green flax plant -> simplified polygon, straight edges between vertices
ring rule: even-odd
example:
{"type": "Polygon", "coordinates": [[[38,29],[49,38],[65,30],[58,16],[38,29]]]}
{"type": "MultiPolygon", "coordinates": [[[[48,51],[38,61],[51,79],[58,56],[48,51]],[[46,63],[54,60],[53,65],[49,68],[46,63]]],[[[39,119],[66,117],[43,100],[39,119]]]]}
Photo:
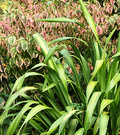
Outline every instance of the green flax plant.
{"type": "MultiPolygon", "coordinates": [[[[39,63],[26,72],[24,75],[17,79],[12,90],[7,102],[4,108],[4,112],[0,117],[1,126],[6,118],[11,117],[12,122],[11,122],[7,131],[6,135],[21,134],[27,134],[28,128],[32,126],[36,131],[32,134],[51,135],[49,134],[58,135],[88,135],[92,134],[107,135],[118,135],[120,127],[120,103],[119,99],[120,95],[120,88],[119,84],[120,78],[119,68],[120,48],[120,33],[119,36],[119,40],[116,54],[112,56],[108,55],[106,49],[107,45],[113,34],[116,29],[115,27],[106,40],[105,48],[102,48],[98,36],[93,18],[91,16],[87,10],[82,0],[79,0],[84,15],[93,32],[95,37],[90,38],[92,43],[89,46],[85,41],[72,37],[65,37],[53,40],[53,41],[46,43],[42,36],[37,33],[33,35],[33,36],[41,48],[43,54],[45,58],[43,63],[39,63]],[[93,72],[91,73],[86,59],[82,55],[78,49],[73,43],[69,43],[73,50],[72,54],[63,47],[56,45],[51,49],[47,46],[53,43],[73,38],[85,43],[89,49],[90,53],[89,58],[93,67],[93,72]],[[44,83],[37,83],[32,86],[24,86],[24,82],[25,78],[36,75],[44,78],[44,83]],[[35,99],[27,95],[27,91],[37,91],[38,94],[35,95],[35,99]],[[75,67],[74,58],[80,66],[80,73],[77,73],[75,67]],[[71,68],[72,74],[68,73],[66,66],[63,65],[62,61],[71,68]],[[44,74],[37,72],[42,68],[44,69],[44,74]],[[54,55],[56,51],[59,53],[59,59],[54,55]],[[25,100],[17,101],[17,100],[20,97],[25,100]],[[34,72],[36,68],[38,71],[34,72]]],[[[38,20],[38,21],[57,22],[69,22],[76,23],[82,27],[84,27],[83,25],[67,18],[57,18],[53,19],[38,20]]]]}

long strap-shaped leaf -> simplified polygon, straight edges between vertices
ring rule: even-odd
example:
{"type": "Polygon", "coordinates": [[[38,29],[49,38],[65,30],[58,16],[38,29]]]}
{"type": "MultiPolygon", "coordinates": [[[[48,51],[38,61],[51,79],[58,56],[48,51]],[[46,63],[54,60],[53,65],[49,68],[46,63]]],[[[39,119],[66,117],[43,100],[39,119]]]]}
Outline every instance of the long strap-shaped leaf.
{"type": "Polygon", "coordinates": [[[85,118],[84,128],[85,130],[84,129],[85,135],[87,134],[87,130],[89,129],[91,122],[93,113],[96,106],[99,98],[101,94],[101,92],[95,92],[92,96],[88,104],[85,118]]]}
{"type": "MultiPolygon", "coordinates": [[[[44,54],[45,58],[46,56],[49,52],[49,49],[45,41],[41,35],[37,33],[33,35],[33,36],[41,48],[42,52],[44,54]]],[[[57,71],[57,70],[54,60],[53,62],[53,58],[51,57],[48,62],[48,65],[53,69],[57,71]]]]}
{"type": "Polygon", "coordinates": [[[4,112],[3,113],[0,117],[0,124],[2,124],[4,119],[6,116],[11,105],[16,98],[23,93],[29,90],[34,90],[37,88],[33,87],[24,87],[23,89],[22,87],[20,91],[15,93],[11,96],[10,97],[7,101],[4,112]]]}
{"type": "Polygon", "coordinates": [[[61,117],[54,122],[49,129],[48,133],[46,134],[49,135],[55,131],[62,121],[64,117],[65,117],[67,113],[64,113],[61,117]]]}
{"type": "Polygon", "coordinates": [[[80,23],[75,20],[72,20],[68,18],[62,17],[58,17],[60,18],[55,18],[41,19],[37,20],[37,21],[50,22],[60,22],[64,23],[69,22],[75,23],[79,25],[84,28],[86,27],[84,25],[80,23]]]}
{"type": "Polygon", "coordinates": [[[25,112],[29,110],[30,109],[32,108],[28,107],[33,104],[37,104],[36,103],[38,104],[38,102],[34,101],[30,100],[32,101],[28,101],[28,102],[17,115],[10,125],[7,131],[6,135],[13,135],[19,125],[20,122],[25,112]]]}
{"type": "Polygon", "coordinates": [[[108,93],[118,82],[119,80],[120,82],[120,73],[116,73],[110,82],[107,86],[106,91],[105,90],[106,94],[108,94],[108,93]]]}
{"type": "Polygon", "coordinates": [[[101,114],[100,121],[100,128],[99,135],[106,135],[108,122],[109,118],[110,117],[106,114],[101,114]]]}
{"type": "Polygon", "coordinates": [[[59,131],[58,130],[58,135],[60,135],[65,127],[65,125],[70,118],[77,110],[73,110],[71,111],[65,116],[60,124],[59,131]]]}
{"type": "Polygon", "coordinates": [[[100,44],[99,38],[97,32],[95,25],[95,23],[93,19],[85,6],[82,0],[79,0],[80,4],[81,4],[82,10],[84,15],[92,30],[99,44],[100,44]]]}
{"type": "Polygon", "coordinates": [[[61,53],[65,58],[66,59],[68,64],[71,68],[73,72],[75,79],[76,84],[77,84],[79,89],[77,89],[78,91],[78,93],[82,101],[85,102],[85,96],[82,90],[81,86],[78,75],[76,71],[74,63],[72,57],[71,57],[69,52],[67,50],[63,49],[61,52],[61,53]]]}
{"type": "Polygon", "coordinates": [[[84,75],[82,76],[85,78],[85,82],[87,85],[90,79],[90,72],[88,64],[85,59],[81,54],[79,50],[78,49],[74,44],[70,43],[71,46],[75,54],[75,56],[77,56],[79,61],[84,75]]]}
{"type": "Polygon", "coordinates": [[[30,112],[28,114],[24,122],[18,132],[17,135],[19,135],[20,132],[23,126],[34,116],[39,112],[46,109],[52,109],[50,107],[39,105],[35,106],[37,107],[32,108],[30,112]]]}
{"type": "Polygon", "coordinates": [[[86,103],[88,103],[88,101],[94,89],[98,82],[99,81],[90,81],[87,86],[86,93],[86,103]]]}
{"type": "Polygon", "coordinates": [[[101,114],[105,107],[111,103],[113,102],[113,100],[107,99],[103,99],[100,107],[100,114],[101,114]]]}
{"type": "Polygon", "coordinates": [[[48,45],[58,42],[71,39],[77,39],[77,40],[82,42],[86,45],[88,46],[87,42],[84,41],[84,40],[74,37],[61,37],[63,38],[58,38],[51,41],[47,43],[48,45]]]}
{"type": "Polygon", "coordinates": [[[75,134],[76,135],[83,135],[84,131],[84,128],[80,128],[75,134]]]}

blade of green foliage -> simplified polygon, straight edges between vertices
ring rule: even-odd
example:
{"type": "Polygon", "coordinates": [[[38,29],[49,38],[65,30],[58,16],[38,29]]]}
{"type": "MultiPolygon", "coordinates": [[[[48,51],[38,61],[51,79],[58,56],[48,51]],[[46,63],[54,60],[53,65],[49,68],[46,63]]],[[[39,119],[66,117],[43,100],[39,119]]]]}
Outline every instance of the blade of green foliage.
{"type": "Polygon", "coordinates": [[[75,134],[78,123],[78,120],[76,119],[71,119],[70,122],[68,129],[70,129],[68,131],[68,135],[71,135],[75,134]]]}
{"type": "Polygon", "coordinates": [[[60,72],[59,74],[55,71],[51,69],[49,69],[49,75],[50,75],[52,79],[51,78],[50,83],[51,81],[56,82],[61,81],[58,85],[55,86],[53,90],[54,90],[54,91],[57,95],[57,96],[60,100],[65,108],[67,106],[70,104],[69,96],[65,88],[63,83],[62,82],[59,76],[60,72]]]}
{"type": "Polygon", "coordinates": [[[80,52],[77,47],[73,44],[70,44],[75,54],[75,56],[77,56],[79,61],[82,68],[83,73],[84,75],[83,76],[85,79],[86,84],[88,84],[88,83],[90,79],[90,72],[88,64],[85,59],[80,53],[80,52]]]}
{"type": "Polygon", "coordinates": [[[119,61],[117,61],[117,58],[115,58],[112,63],[109,70],[107,80],[107,86],[108,86],[110,82],[113,78],[116,73],[117,73],[118,69],[119,61]]]}
{"type": "Polygon", "coordinates": [[[58,38],[47,43],[48,45],[58,42],[71,39],[76,39],[82,42],[86,45],[88,46],[87,42],[84,41],[84,40],[74,37],[60,37],[62,38],[58,38]]]}
{"type": "Polygon", "coordinates": [[[84,128],[80,128],[75,134],[76,135],[83,135],[84,131],[84,128]]]}
{"type": "MultiPolygon", "coordinates": [[[[48,117],[46,121],[46,117],[47,117],[45,113],[43,115],[43,112],[39,112],[39,113],[35,115],[32,119],[33,119],[40,122],[40,126],[41,124],[43,128],[44,127],[45,130],[47,128],[48,129],[51,124],[50,119],[48,117]]],[[[26,117],[27,117],[27,116],[26,115],[26,117]]]]}
{"type": "Polygon", "coordinates": [[[91,123],[92,116],[94,111],[99,98],[101,94],[101,92],[94,92],[88,104],[86,113],[85,117],[85,121],[84,125],[85,135],[86,135],[87,131],[88,130],[91,123]]]}
{"type": "Polygon", "coordinates": [[[15,107],[18,106],[23,103],[26,103],[32,100],[24,100],[26,101],[21,101],[16,103],[16,104],[11,106],[9,109],[10,110],[11,110],[15,107]]]}
{"type": "Polygon", "coordinates": [[[100,118],[99,115],[94,125],[93,131],[93,135],[97,135],[96,134],[98,131],[100,124],[100,118]]]}
{"type": "Polygon", "coordinates": [[[25,93],[21,93],[21,96],[26,99],[29,100],[32,98],[25,93]]]}
{"type": "Polygon", "coordinates": [[[99,82],[101,88],[101,92],[105,92],[106,86],[106,65],[105,61],[104,61],[98,73],[97,74],[97,79],[99,82]]]}
{"type": "Polygon", "coordinates": [[[3,121],[6,116],[11,105],[16,98],[20,95],[22,94],[20,93],[22,93],[29,90],[34,90],[37,88],[33,87],[23,87],[25,88],[20,88],[22,89],[18,92],[17,92],[10,96],[6,103],[4,112],[3,113],[0,117],[0,123],[3,123],[3,121]]]}
{"type": "Polygon", "coordinates": [[[85,96],[83,92],[82,91],[81,86],[79,80],[78,75],[76,71],[74,63],[72,57],[71,57],[69,52],[66,50],[64,48],[61,52],[61,53],[65,58],[66,59],[68,64],[71,68],[73,72],[75,79],[76,84],[78,85],[79,89],[77,89],[78,91],[78,93],[80,97],[83,102],[85,101],[85,96]]]}
{"type": "Polygon", "coordinates": [[[106,46],[110,40],[114,33],[117,27],[115,27],[108,37],[107,37],[105,45],[105,49],[106,47],[106,46]]]}
{"type": "Polygon", "coordinates": [[[92,65],[94,68],[95,66],[96,59],[95,56],[95,52],[96,54],[95,50],[95,46],[94,48],[95,42],[94,44],[95,40],[93,43],[93,40],[91,36],[91,34],[89,38],[90,38],[90,47],[92,47],[92,50],[90,49],[89,48],[91,57],[92,65]]]}
{"type": "Polygon", "coordinates": [[[90,97],[90,96],[98,82],[99,81],[90,81],[87,86],[86,93],[86,103],[87,103],[90,97]]]}
{"type": "Polygon", "coordinates": [[[45,130],[39,123],[38,124],[35,120],[31,119],[29,120],[29,124],[31,124],[36,130],[41,131],[41,133],[45,131],[45,130]]]}
{"type": "Polygon", "coordinates": [[[48,135],[49,135],[55,131],[62,121],[63,119],[66,115],[66,113],[64,114],[52,124],[47,134],[48,135]]]}
{"type": "Polygon", "coordinates": [[[59,76],[65,88],[67,93],[68,93],[67,83],[65,71],[63,66],[60,61],[57,61],[57,64],[59,76]]]}
{"type": "MultiPolygon", "coordinates": [[[[61,106],[59,105],[54,96],[54,94],[53,91],[49,91],[48,95],[46,95],[46,93],[45,94],[42,92],[42,90],[41,90],[41,94],[45,99],[48,100],[48,102],[50,102],[50,103],[53,107],[54,108],[59,111],[61,110],[61,106]]],[[[42,105],[46,106],[46,104],[39,98],[37,96],[36,97],[38,100],[42,105]]],[[[40,85],[41,86],[41,84],[37,83],[37,85],[40,85]]],[[[42,88],[42,89],[45,89],[45,87],[42,88]]],[[[46,78],[45,78],[45,81],[46,81],[46,78]]],[[[58,112],[57,114],[59,114],[58,112]]],[[[50,112],[50,109],[49,112],[50,112]]],[[[46,86],[46,85],[45,86],[46,86]]],[[[40,88],[41,89],[41,88],[40,88]]]]}
{"type": "Polygon", "coordinates": [[[43,90],[42,92],[44,92],[48,90],[49,90],[54,87],[62,81],[60,79],[60,81],[53,83],[52,83],[49,85],[44,89],[43,90]]]}
{"type": "Polygon", "coordinates": [[[120,124],[118,124],[119,120],[118,122],[119,117],[119,109],[116,108],[120,106],[116,106],[116,103],[114,102],[112,102],[110,106],[110,108],[111,110],[109,115],[111,124],[112,132],[113,135],[118,135],[119,134],[118,131],[120,127],[120,124]],[[116,115],[117,113],[118,115],[116,115]]]}
{"type": "Polygon", "coordinates": [[[32,100],[28,102],[17,115],[15,119],[13,120],[8,129],[6,135],[13,135],[19,125],[20,122],[25,112],[29,110],[30,109],[32,108],[28,107],[33,104],[38,104],[38,102],[34,101],[33,102],[32,100]]]}
{"type": "Polygon", "coordinates": [[[44,132],[39,135],[47,135],[47,132],[44,132]]]}
{"type": "Polygon", "coordinates": [[[106,92],[106,95],[118,82],[119,80],[120,82],[120,73],[116,73],[113,78],[108,85],[105,92],[106,92]]]}
{"type": "Polygon", "coordinates": [[[50,22],[75,22],[75,21],[68,18],[62,17],[58,17],[60,18],[54,18],[44,19],[40,19],[36,21],[50,22]]]}
{"type": "Polygon", "coordinates": [[[100,60],[101,57],[100,50],[98,43],[95,41],[94,42],[94,48],[95,52],[94,50],[95,54],[95,60],[100,60]]]}
{"type": "Polygon", "coordinates": [[[34,76],[41,75],[40,73],[34,72],[29,72],[25,73],[25,78],[30,76],[34,76]]]}
{"type": "Polygon", "coordinates": [[[118,43],[117,52],[120,52],[120,31],[119,33],[118,43]]]}
{"type": "Polygon", "coordinates": [[[54,18],[44,19],[40,19],[36,21],[50,22],[60,22],[64,23],[69,22],[76,23],[82,27],[85,28],[83,24],[80,23],[75,20],[72,20],[68,18],[62,17],[58,17],[60,18],[54,18]]]}
{"type": "Polygon", "coordinates": [[[44,62],[45,63],[49,62],[48,61],[54,53],[56,50],[58,46],[54,46],[48,53],[45,57],[44,62]]]}
{"type": "Polygon", "coordinates": [[[115,95],[114,101],[116,105],[117,107],[120,100],[119,96],[120,98],[120,86],[119,86],[115,94],[115,95]]]}
{"type": "Polygon", "coordinates": [[[24,75],[18,78],[15,83],[10,95],[12,95],[13,92],[17,89],[18,92],[21,88],[23,84],[25,77],[25,73],[24,75]]]}
{"type": "Polygon", "coordinates": [[[116,53],[116,54],[112,56],[112,58],[116,58],[120,56],[120,52],[116,53]]]}
{"type": "Polygon", "coordinates": [[[34,116],[39,112],[46,109],[52,109],[50,107],[39,105],[35,106],[37,107],[32,108],[32,109],[28,114],[23,124],[24,125],[26,123],[34,116]]]}
{"type": "Polygon", "coordinates": [[[31,68],[31,70],[37,68],[47,66],[47,65],[43,63],[39,63],[37,64],[31,68]]]}
{"type": "Polygon", "coordinates": [[[95,68],[92,74],[93,74],[91,80],[93,80],[93,79],[98,72],[102,66],[103,62],[103,60],[97,60],[95,64],[95,68]]]}
{"type": "Polygon", "coordinates": [[[11,96],[13,92],[17,89],[18,92],[21,88],[26,77],[32,76],[41,75],[41,74],[34,72],[29,72],[27,73],[26,73],[22,76],[17,79],[11,92],[10,94],[11,96]]]}
{"type": "Polygon", "coordinates": [[[91,121],[90,126],[91,128],[94,124],[96,120],[96,117],[93,115],[91,121]]]}
{"type": "Polygon", "coordinates": [[[101,114],[100,119],[100,128],[99,135],[106,135],[108,122],[109,118],[110,117],[106,114],[101,114]]]}
{"type": "Polygon", "coordinates": [[[65,127],[65,125],[70,118],[77,110],[73,110],[71,111],[65,116],[60,124],[59,131],[58,130],[58,135],[60,135],[63,130],[65,127]]]}
{"type": "Polygon", "coordinates": [[[120,53],[120,32],[119,35],[119,41],[118,42],[117,53],[111,57],[114,59],[111,65],[110,70],[108,74],[107,85],[108,85],[110,81],[114,76],[117,71],[119,63],[118,58],[120,54],[119,51],[120,53]]]}
{"type": "Polygon", "coordinates": [[[20,132],[23,126],[34,116],[39,112],[46,109],[52,109],[50,107],[39,105],[37,105],[37,106],[31,109],[26,118],[19,131],[18,131],[17,135],[19,135],[20,132]]]}
{"type": "MultiPolygon", "coordinates": [[[[41,35],[37,33],[33,35],[33,36],[41,48],[42,52],[44,55],[45,56],[49,53],[49,49],[45,41],[41,35]]],[[[56,69],[57,72],[57,69],[55,65],[55,63],[52,59],[51,57],[48,62],[48,64],[52,69],[56,69]]]]}
{"type": "Polygon", "coordinates": [[[28,86],[21,88],[21,90],[20,91],[15,93],[8,99],[5,107],[5,111],[9,109],[10,106],[16,98],[20,95],[22,94],[20,93],[22,93],[29,90],[33,90],[37,89],[37,88],[30,86],[32,87],[26,87],[28,86]]]}
{"type": "Polygon", "coordinates": [[[88,64],[85,59],[81,54],[80,56],[81,60],[82,64],[81,63],[82,69],[85,77],[85,81],[87,82],[87,85],[90,79],[90,72],[88,64]]]}
{"type": "Polygon", "coordinates": [[[33,36],[41,48],[42,52],[44,55],[45,57],[49,51],[49,49],[45,41],[41,35],[37,33],[33,35],[33,36]]]}
{"type": "MultiPolygon", "coordinates": [[[[68,94],[67,94],[63,84],[61,83],[63,82],[60,83],[57,85],[56,86],[54,89],[57,95],[60,95],[58,96],[64,105],[64,106],[69,105],[70,101],[69,102],[68,94]],[[64,98],[63,96],[64,94],[64,98]]],[[[51,67],[52,69],[49,69],[49,75],[51,76],[53,83],[56,82],[60,81],[60,79],[57,73],[58,73],[58,69],[56,64],[55,61],[52,56],[51,57],[48,62],[48,67],[51,67]],[[51,70],[54,69],[56,71],[51,70]]],[[[45,56],[49,53],[49,49],[46,43],[42,37],[38,34],[34,34],[33,36],[36,40],[40,46],[45,57],[47,57],[45,56]]]]}
{"type": "Polygon", "coordinates": [[[22,133],[24,134],[20,134],[23,135],[29,135],[29,133],[22,133]]]}
{"type": "Polygon", "coordinates": [[[70,101],[68,93],[65,87],[64,86],[63,82],[62,84],[63,80],[62,82],[59,76],[63,74],[64,73],[59,72],[62,70],[58,69],[61,67],[57,67],[57,73],[56,71],[52,69],[48,69],[49,73],[49,74],[51,77],[53,82],[56,82],[61,81],[59,84],[54,87],[54,90],[60,100],[64,106],[65,107],[69,105],[70,103],[70,101]]]}
{"type": "Polygon", "coordinates": [[[105,107],[114,101],[114,100],[107,99],[103,99],[100,107],[100,114],[101,114],[105,107]]]}
{"type": "MultiPolygon", "coordinates": [[[[37,116],[39,122],[39,118],[41,118],[41,119],[44,123],[44,124],[48,129],[52,124],[50,117],[52,118],[54,118],[51,114],[50,116],[51,112],[50,114],[48,110],[46,110],[48,111],[44,110],[45,113],[42,112],[38,113],[39,114],[34,117],[35,120],[36,116],[37,116]],[[47,112],[48,115],[46,115],[47,112]],[[49,116],[49,117],[48,118],[48,116],[49,116]],[[51,117],[51,116],[52,116],[53,117],[51,117]]],[[[49,108],[49,110],[50,110],[50,109],[49,108]]],[[[53,110],[54,110],[54,109],[53,108],[53,110]]],[[[60,114],[60,116],[61,116],[61,115],[60,114]]]]}
{"type": "Polygon", "coordinates": [[[100,44],[99,38],[97,32],[95,25],[95,23],[93,19],[85,6],[82,0],[79,0],[80,4],[81,4],[82,10],[84,15],[92,30],[99,44],[100,44]]]}
{"type": "Polygon", "coordinates": [[[50,111],[49,109],[49,112],[54,119],[59,119],[57,118],[61,117],[61,113],[62,115],[61,111],[55,109],[51,109],[50,111]]]}

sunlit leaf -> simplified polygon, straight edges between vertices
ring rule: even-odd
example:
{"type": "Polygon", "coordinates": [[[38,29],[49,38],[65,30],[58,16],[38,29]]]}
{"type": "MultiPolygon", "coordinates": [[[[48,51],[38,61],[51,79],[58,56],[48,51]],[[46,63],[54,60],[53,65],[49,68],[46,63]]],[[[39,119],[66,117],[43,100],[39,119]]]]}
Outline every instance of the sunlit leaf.
{"type": "Polygon", "coordinates": [[[109,118],[110,117],[106,114],[101,114],[100,121],[100,128],[99,135],[106,135],[108,122],[109,118]]]}
{"type": "Polygon", "coordinates": [[[92,92],[93,91],[95,86],[96,86],[98,82],[96,81],[90,81],[88,84],[86,91],[86,101],[87,103],[89,99],[92,92]]]}
{"type": "Polygon", "coordinates": [[[93,94],[88,104],[86,113],[85,117],[85,121],[84,126],[85,134],[86,134],[88,129],[89,129],[91,123],[92,117],[94,111],[98,101],[101,94],[101,92],[97,92],[93,93],[93,94]]]}
{"type": "Polygon", "coordinates": [[[101,114],[105,107],[111,103],[113,102],[113,100],[107,99],[103,99],[100,107],[100,114],[101,114]]]}

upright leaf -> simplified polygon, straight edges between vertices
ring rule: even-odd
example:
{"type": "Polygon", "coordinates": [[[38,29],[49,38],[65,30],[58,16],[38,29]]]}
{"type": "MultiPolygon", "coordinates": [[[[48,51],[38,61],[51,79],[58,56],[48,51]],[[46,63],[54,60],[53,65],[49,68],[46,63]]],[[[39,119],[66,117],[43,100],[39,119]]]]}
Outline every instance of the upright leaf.
{"type": "Polygon", "coordinates": [[[105,107],[111,103],[113,102],[113,100],[107,99],[103,99],[100,107],[100,114],[101,114],[105,107]]]}
{"type": "Polygon", "coordinates": [[[76,135],[83,135],[84,131],[84,128],[80,128],[75,134],[76,135]]]}
{"type": "Polygon", "coordinates": [[[99,44],[100,44],[99,38],[97,32],[95,25],[95,23],[93,19],[85,6],[82,0],[79,0],[80,4],[81,4],[82,10],[84,15],[92,30],[99,44]]]}
{"type": "Polygon", "coordinates": [[[58,130],[58,135],[62,134],[61,133],[65,127],[66,122],[70,119],[70,117],[78,110],[73,110],[71,111],[65,116],[60,124],[59,131],[58,130]]]}
{"type": "Polygon", "coordinates": [[[101,114],[100,121],[100,128],[99,135],[106,135],[108,122],[109,118],[110,117],[106,114],[101,114]]]}
{"type": "Polygon", "coordinates": [[[85,118],[84,129],[85,135],[86,135],[87,131],[89,128],[91,123],[92,117],[93,114],[98,101],[101,94],[101,92],[94,92],[88,104],[86,113],[85,118]]]}
{"type": "Polygon", "coordinates": [[[91,94],[93,91],[98,82],[96,81],[90,81],[88,84],[86,91],[86,101],[87,103],[89,99],[91,94]]]}

